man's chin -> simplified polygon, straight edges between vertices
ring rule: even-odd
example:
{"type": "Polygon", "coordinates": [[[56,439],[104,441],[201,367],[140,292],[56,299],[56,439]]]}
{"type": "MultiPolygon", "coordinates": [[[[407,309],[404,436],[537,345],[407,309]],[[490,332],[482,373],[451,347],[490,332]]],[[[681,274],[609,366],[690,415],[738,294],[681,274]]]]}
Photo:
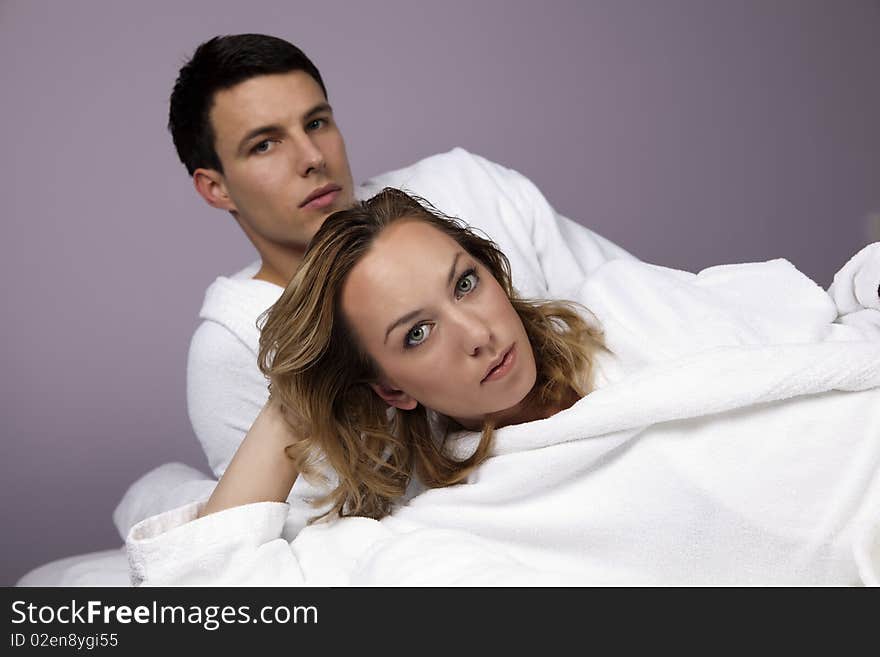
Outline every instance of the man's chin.
{"type": "Polygon", "coordinates": [[[322,209],[319,215],[318,226],[319,226],[331,215],[341,211],[350,209],[354,206],[355,202],[353,198],[344,198],[338,197],[333,203],[333,204],[322,209]]]}
{"type": "Polygon", "coordinates": [[[355,204],[357,202],[355,198],[353,193],[349,189],[345,194],[341,194],[337,200],[333,205],[337,207],[336,211],[352,208],[355,204]]]}

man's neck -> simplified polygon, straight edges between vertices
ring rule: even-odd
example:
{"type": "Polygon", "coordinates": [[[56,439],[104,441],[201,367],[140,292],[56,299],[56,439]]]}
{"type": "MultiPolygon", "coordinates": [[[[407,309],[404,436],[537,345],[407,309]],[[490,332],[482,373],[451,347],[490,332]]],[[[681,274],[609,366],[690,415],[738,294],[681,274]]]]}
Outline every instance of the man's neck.
{"type": "Polygon", "coordinates": [[[298,269],[302,261],[307,245],[278,244],[267,240],[251,229],[249,223],[241,220],[236,212],[230,212],[260,255],[261,261],[261,266],[258,272],[254,275],[252,279],[265,281],[285,288],[298,269]]]}
{"type": "Polygon", "coordinates": [[[270,260],[264,257],[260,268],[252,279],[265,281],[285,288],[287,284],[296,272],[302,261],[301,257],[287,259],[282,263],[274,263],[270,260]]]}

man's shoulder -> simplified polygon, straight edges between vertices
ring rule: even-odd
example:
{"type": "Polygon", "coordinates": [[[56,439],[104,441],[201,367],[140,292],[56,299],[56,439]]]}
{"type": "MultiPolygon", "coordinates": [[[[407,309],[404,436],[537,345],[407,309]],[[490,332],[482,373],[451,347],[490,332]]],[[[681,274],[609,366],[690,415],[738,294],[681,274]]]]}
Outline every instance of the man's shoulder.
{"type": "Polygon", "coordinates": [[[264,281],[252,279],[252,275],[257,271],[259,263],[255,263],[257,267],[253,264],[230,276],[219,276],[207,288],[198,317],[203,320],[193,337],[193,344],[216,344],[218,340],[228,339],[240,342],[253,352],[257,348],[259,333],[256,323],[259,316],[275,303],[283,291],[281,287],[264,281]]]}
{"type": "Polygon", "coordinates": [[[528,192],[528,180],[517,172],[463,148],[457,147],[452,150],[427,157],[409,166],[376,176],[365,182],[357,191],[358,198],[366,199],[387,187],[394,187],[423,198],[446,213],[472,215],[497,206],[500,197],[517,204],[528,192]]]}
{"type": "Polygon", "coordinates": [[[191,338],[189,350],[191,358],[195,357],[199,360],[216,361],[222,361],[224,354],[230,351],[237,351],[246,346],[234,333],[221,324],[210,320],[202,320],[198,325],[191,338]]]}
{"type": "Polygon", "coordinates": [[[472,153],[461,147],[455,147],[448,151],[434,154],[423,158],[409,165],[374,176],[364,183],[365,185],[373,181],[389,179],[402,179],[426,172],[457,166],[468,166],[485,159],[478,155],[472,153]]]}
{"type": "Polygon", "coordinates": [[[285,288],[265,281],[246,278],[237,279],[220,276],[206,290],[199,318],[217,321],[223,323],[230,317],[255,317],[263,312],[278,300],[285,288]]]}
{"type": "Polygon", "coordinates": [[[467,187],[493,180],[497,183],[519,175],[514,171],[477,154],[460,147],[456,147],[451,150],[426,157],[410,165],[374,176],[363,183],[359,191],[361,199],[367,197],[386,187],[395,187],[403,189],[427,186],[448,189],[450,185],[456,188],[467,187]]]}

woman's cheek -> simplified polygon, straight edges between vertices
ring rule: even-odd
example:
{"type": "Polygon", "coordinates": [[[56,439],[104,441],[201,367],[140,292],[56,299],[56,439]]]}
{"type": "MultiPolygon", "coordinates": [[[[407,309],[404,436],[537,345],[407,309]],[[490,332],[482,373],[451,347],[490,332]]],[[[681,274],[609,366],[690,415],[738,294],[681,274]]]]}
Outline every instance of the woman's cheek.
{"type": "Polygon", "coordinates": [[[396,363],[397,367],[385,371],[394,372],[389,375],[399,386],[402,390],[426,404],[423,398],[430,397],[432,392],[436,389],[439,378],[437,370],[440,364],[433,354],[422,354],[418,357],[413,358],[414,354],[404,354],[410,357],[396,363]]]}

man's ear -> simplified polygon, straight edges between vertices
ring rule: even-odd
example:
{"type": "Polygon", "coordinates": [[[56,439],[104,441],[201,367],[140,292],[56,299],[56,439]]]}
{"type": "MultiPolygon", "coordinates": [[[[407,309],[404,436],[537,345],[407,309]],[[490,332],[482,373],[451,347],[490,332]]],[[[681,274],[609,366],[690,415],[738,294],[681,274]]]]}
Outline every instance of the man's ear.
{"type": "Polygon", "coordinates": [[[223,174],[214,169],[198,168],[193,172],[193,184],[198,194],[212,207],[229,211],[236,211],[237,209],[228,192],[223,174]]]}
{"type": "Polygon", "coordinates": [[[390,406],[403,410],[412,410],[416,408],[418,404],[417,400],[402,391],[382,382],[369,383],[372,390],[390,406]]]}

